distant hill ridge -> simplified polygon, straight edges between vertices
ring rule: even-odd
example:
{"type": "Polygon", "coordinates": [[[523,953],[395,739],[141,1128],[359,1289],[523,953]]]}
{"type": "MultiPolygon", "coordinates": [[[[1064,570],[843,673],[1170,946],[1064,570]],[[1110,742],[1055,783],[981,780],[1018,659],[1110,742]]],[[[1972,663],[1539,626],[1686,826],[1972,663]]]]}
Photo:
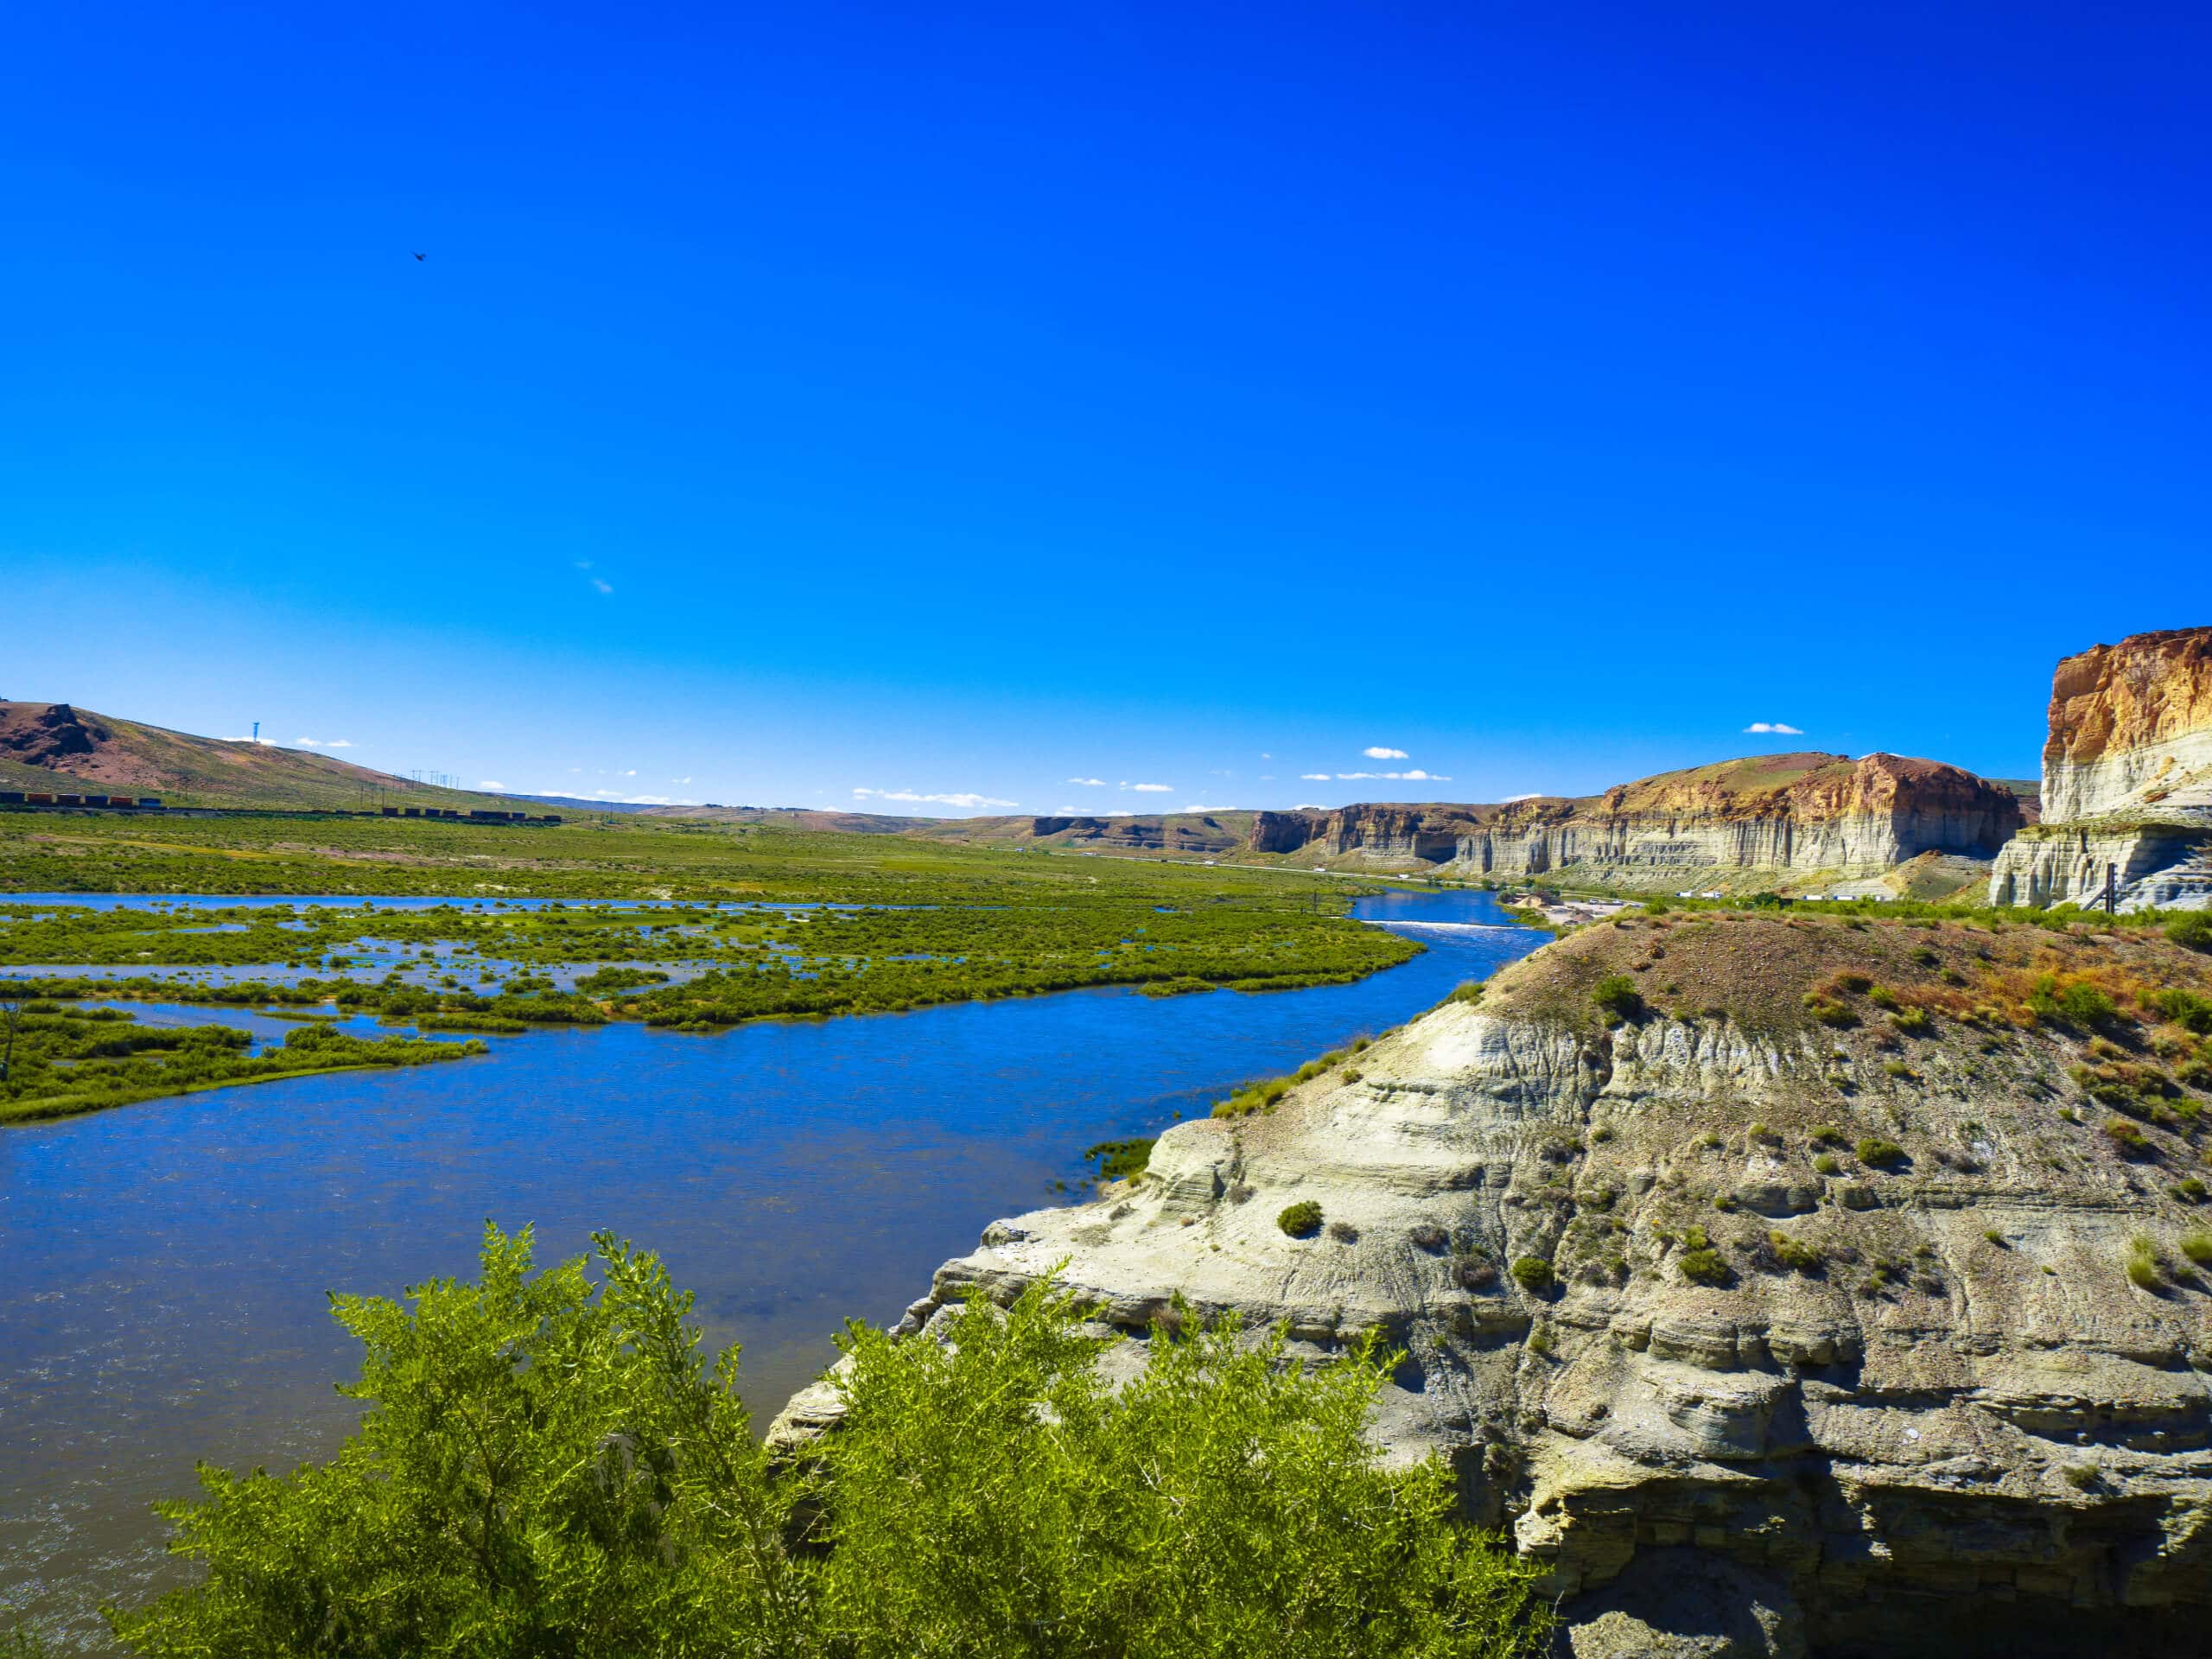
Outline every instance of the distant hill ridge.
{"type": "Polygon", "coordinates": [[[56,778],[162,797],[173,804],[354,809],[388,804],[497,808],[527,800],[574,811],[935,839],[989,846],[1088,850],[1526,879],[1557,872],[1646,889],[1676,880],[1817,874],[1868,878],[1928,855],[1986,861],[2035,816],[2018,790],[1940,762],[1884,753],[1859,757],[1816,752],[1742,757],[1630,781],[1587,798],[1541,797],[1495,804],[1360,803],[1333,809],[1253,810],[1137,816],[1064,814],[937,820],[804,807],[696,806],[439,789],[318,753],[271,744],[198,737],[59,703],[0,702],[0,787],[51,789],[56,778]]]}
{"type": "Polygon", "coordinates": [[[359,810],[385,804],[495,809],[512,806],[501,795],[439,788],[356,765],[329,755],[263,742],[205,738],[83,709],[65,702],[0,702],[0,788],[54,791],[59,779],[160,798],[172,805],[255,805],[284,809],[359,810]]]}

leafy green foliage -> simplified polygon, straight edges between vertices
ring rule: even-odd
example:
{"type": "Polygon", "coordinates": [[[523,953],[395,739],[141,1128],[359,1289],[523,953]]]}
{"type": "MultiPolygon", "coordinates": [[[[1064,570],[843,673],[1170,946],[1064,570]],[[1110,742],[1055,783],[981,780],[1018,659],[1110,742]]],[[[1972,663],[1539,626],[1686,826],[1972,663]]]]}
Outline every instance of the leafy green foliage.
{"type": "Polygon", "coordinates": [[[342,1390],[368,1407],[360,1431],[330,1463],[279,1476],[200,1468],[204,1501],[164,1504],[180,1551],[206,1565],[206,1581],[113,1620],[119,1640],[139,1653],[164,1656],[636,1653],[704,1655],[799,1653],[811,1625],[804,1584],[781,1543],[798,1489],[773,1484],[735,1391],[735,1351],[709,1367],[687,1323],[691,1299],[674,1293],[659,1262],[602,1235],[596,1239],[599,1287],[575,1260],[532,1277],[530,1232],[508,1239],[487,1227],[480,1283],[435,1281],[415,1291],[412,1309],[383,1298],[334,1297],[334,1314],[366,1350],[359,1380],[342,1390]]]}
{"type": "Polygon", "coordinates": [[[1309,1236],[1319,1231],[1323,1216],[1322,1207],[1313,1200],[1300,1200],[1287,1206],[1280,1212],[1277,1220],[1280,1230],[1292,1237],[1309,1236]]]}
{"type": "Polygon", "coordinates": [[[486,1231],[480,1283],[432,1282],[407,1307],[382,1299],[336,1299],[335,1313],[368,1350],[353,1395],[369,1407],[360,1432],[332,1462],[281,1477],[202,1470],[203,1501],[167,1506],[181,1551],[206,1565],[205,1580],[111,1619],[124,1645],[143,1655],[260,1659],[296,1655],[676,1656],[840,1659],[1354,1656],[1534,1659],[1553,1624],[1528,1565],[1455,1522],[1445,1466],[1386,1471],[1362,1429],[1390,1358],[1370,1344],[1320,1370],[1287,1360],[1282,1337],[1249,1344],[1230,1323],[1206,1328],[1184,1307],[1154,1333],[1142,1373],[1116,1391],[1095,1363],[1107,1344],[1073,1295],[1040,1282],[1002,1311],[978,1297],[954,1314],[947,1344],[851,1327],[838,1377],[849,1414],[798,1469],[772,1469],[736,1398],[734,1349],[709,1362],[658,1261],[600,1235],[594,1285],[581,1261],[531,1274],[531,1238],[486,1231]]]}
{"type": "Polygon", "coordinates": [[[1902,1147],[1894,1142],[1876,1137],[1867,1137],[1858,1141],[1853,1151],[1861,1162],[1876,1168],[1891,1168],[1904,1161],[1905,1154],[1902,1147]]]}

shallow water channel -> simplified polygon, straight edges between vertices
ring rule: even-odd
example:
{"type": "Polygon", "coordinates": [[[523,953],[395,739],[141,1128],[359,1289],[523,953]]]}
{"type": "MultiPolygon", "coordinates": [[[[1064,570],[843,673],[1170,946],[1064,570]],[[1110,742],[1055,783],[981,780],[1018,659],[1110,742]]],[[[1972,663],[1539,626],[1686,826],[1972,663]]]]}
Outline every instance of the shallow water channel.
{"type": "MultiPolygon", "coordinates": [[[[847,1317],[887,1323],[993,1218],[1058,1201],[1084,1146],[1198,1115],[1240,1079],[1279,1073],[1357,1034],[1392,1027],[1543,942],[1547,935],[1510,926],[1484,893],[1394,893],[1360,901],[1359,914],[1421,938],[1427,954],[1350,987],[1149,999],[1122,988],[817,1021],[758,1023],[708,1037],[620,1024],[493,1039],[488,1056],[435,1066],[323,1076],[207,1092],[0,1133],[0,1604],[26,1607],[50,1634],[98,1642],[99,1602],[133,1604],[178,1577],[149,1502],[193,1492],[193,1462],[283,1467],[330,1452],[359,1414],[331,1386],[356,1370],[359,1352],[328,1319],[324,1291],[390,1294],[433,1275],[470,1275],[483,1223],[535,1224],[541,1262],[582,1251],[591,1230],[605,1226],[664,1255],[716,1344],[740,1340],[756,1428],[834,1356],[830,1338],[847,1317]]],[[[143,1017],[213,1020],[276,1035],[278,1023],[235,1010],[163,1008],[143,1017]]]]}

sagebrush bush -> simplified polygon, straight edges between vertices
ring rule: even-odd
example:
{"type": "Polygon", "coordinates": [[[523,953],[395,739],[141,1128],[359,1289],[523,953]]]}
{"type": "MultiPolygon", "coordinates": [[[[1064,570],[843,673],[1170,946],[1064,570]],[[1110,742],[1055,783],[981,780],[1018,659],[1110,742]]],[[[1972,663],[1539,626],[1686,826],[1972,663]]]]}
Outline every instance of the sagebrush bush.
{"type": "Polygon", "coordinates": [[[1320,1230],[1324,1213],[1319,1203],[1310,1199],[1295,1202],[1279,1212],[1278,1224],[1281,1231],[1293,1237],[1309,1236],[1320,1230]]]}

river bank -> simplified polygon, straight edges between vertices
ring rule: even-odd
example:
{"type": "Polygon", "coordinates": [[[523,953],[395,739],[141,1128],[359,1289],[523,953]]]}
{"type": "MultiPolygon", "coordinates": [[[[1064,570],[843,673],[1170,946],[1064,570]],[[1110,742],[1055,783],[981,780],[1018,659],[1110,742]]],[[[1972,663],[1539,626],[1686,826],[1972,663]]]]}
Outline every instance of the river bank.
{"type": "Polygon", "coordinates": [[[1243,1079],[1280,1073],[1358,1034],[1387,1029],[1544,941],[1474,893],[1383,900],[1390,923],[1433,917],[1471,930],[1357,983],[1250,995],[1223,991],[1157,999],[1123,987],[824,1020],[759,1022],[704,1038],[627,1022],[490,1039],[486,1060],[392,1073],[356,1071],[164,1101],[0,1135],[0,1243],[12,1263],[0,1300],[0,1589],[79,1637],[98,1633],[95,1604],[175,1581],[149,1502],[190,1491],[193,1460],[277,1467],[329,1452],[353,1418],[330,1387],[355,1361],[325,1313],[324,1290],[378,1293],[471,1268],[484,1218],[537,1225],[543,1255],[571,1254],[600,1225],[650,1242],[698,1294],[710,1340],[746,1343],[745,1394],[762,1423],[832,1356],[829,1338],[847,1316],[888,1324],[932,1268],[996,1217],[1053,1200],[1053,1184],[1080,1182],[1082,1147],[1196,1116],[1243,1079]]]}

